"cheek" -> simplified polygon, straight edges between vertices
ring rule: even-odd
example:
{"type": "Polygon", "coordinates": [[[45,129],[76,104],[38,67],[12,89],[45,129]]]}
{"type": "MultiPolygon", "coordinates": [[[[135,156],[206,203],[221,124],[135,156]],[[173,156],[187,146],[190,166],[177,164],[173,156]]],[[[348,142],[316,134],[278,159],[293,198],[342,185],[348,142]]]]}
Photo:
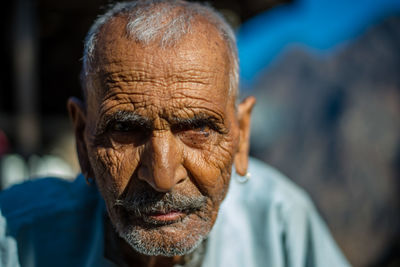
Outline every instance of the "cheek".
{"type": "Polygon", "coordinates": [[[226,136],[216,145],[211,146],[207,149],[185,149],[184,154],[184,164],[195,181],[202,193],[210,197],[214,204],[219,204],[225,196],[229,184],[233,159],[235,152],[235,146],[234,139],[230,136],[226,136]]]}
{"type": "Polygon", "coordinates": [[[112,190],[114,197],[117,197],[123,193],[135,171],[139,161],[139,153],[138,149],[128,145],[117,145],[119,146],[112,145],[112,147],[98,147],[94,149],[92,164],[96,168],[94,168],[96,183],[104,190],[112,190]]]}

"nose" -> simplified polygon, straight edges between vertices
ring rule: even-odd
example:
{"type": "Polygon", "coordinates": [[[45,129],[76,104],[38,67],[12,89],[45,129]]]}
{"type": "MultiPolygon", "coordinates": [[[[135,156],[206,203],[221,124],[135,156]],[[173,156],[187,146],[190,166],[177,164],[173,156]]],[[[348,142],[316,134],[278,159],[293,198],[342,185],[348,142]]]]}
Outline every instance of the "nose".
{"type": "Polygon", "coordinates": [[[138,172],[138,178],[146,182],[157,191],[162,192],[167,192],[172,190],[175,185],[186,179],[187,175],[186,171],[182,164],[182,152],[173,134],[166,130],[165,132],[152,136],[145,145],[145,148],[141,157],[141,163],[138,172]]]}

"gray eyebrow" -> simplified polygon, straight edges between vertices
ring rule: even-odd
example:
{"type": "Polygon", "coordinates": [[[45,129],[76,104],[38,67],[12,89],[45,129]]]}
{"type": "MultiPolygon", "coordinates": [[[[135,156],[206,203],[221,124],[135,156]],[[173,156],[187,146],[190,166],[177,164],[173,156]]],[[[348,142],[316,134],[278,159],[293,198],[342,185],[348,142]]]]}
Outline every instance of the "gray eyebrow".
{"type": "Polygon", "coordinates": [[[223,133],[225,132],[224,127],[224,122],[215,117],[208,115],[209,114],[199,113],[192,117],[188,118],[173,117],[168,120],[172,124],[172,128],[178,129],[187,127],[190,128],[195,128],[200,127],[205,125],[211,128],[216,131],[223,133]]]}
{"type": "Polygon", "coordinates": [[[111,114],[105,114],[99,124],[97,128],[97,132],[100,134],[105,132],[113,123],[120,122],[124,122],[133,124],[146,130],[152,130],[153,128],[153,121],[150,119],[136,113],[132,111],[119,110],[111,114]]]}

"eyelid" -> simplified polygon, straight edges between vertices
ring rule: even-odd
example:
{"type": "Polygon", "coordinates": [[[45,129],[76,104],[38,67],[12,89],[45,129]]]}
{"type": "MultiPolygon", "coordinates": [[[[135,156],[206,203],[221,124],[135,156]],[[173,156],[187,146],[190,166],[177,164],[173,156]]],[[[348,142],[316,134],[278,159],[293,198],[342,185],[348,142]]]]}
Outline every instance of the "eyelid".
{"type": "Polygon", "coordinates": [[[197,124],[199,125],[195,125],[194,129],[198,129],[205,130],[203,129],[208,128],[210,130],[217,131],[217,132],[219,131],[219,127],[218,127],[212,123],[206,122],[202,123],[197,124]]]}
{"type": "Polygon", "coordinates": [[[223,133],[225,132],[224,129],[225,128],[223,124],[217,120],[213,118],[206,118],[208,119],[200,120],[198,127],[207,127],[210,129],[219,133],[223,133]]]}

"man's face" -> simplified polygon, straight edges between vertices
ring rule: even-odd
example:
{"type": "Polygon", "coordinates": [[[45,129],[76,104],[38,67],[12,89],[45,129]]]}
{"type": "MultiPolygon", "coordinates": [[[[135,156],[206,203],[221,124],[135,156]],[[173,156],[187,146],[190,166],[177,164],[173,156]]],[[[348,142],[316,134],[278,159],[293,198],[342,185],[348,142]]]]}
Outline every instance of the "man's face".
{"type": "Polygon", "coordinates": [[[225,44],[212,27],[199,24],[194,25],[194,34],[185,35],[174,47],[162,49],[155,44],[145,46],[125,38],[125,18],[118,17],[111,20],[102,30],[99,36],[95,54],[95,70],[87,79],[88,100],[83,133],[81,137],[77,134],[80,158],[84,170],[94,176],[97,185],[105,201],[110,218],[120,235],[136,250],[147,255],[181,255],[189,252],[206,237],[215,222],[219,207],[227,192],[233,160],[239,144],[239,127],[234,106],[234,100],[229,93],[229,62],[225,44]]]}

